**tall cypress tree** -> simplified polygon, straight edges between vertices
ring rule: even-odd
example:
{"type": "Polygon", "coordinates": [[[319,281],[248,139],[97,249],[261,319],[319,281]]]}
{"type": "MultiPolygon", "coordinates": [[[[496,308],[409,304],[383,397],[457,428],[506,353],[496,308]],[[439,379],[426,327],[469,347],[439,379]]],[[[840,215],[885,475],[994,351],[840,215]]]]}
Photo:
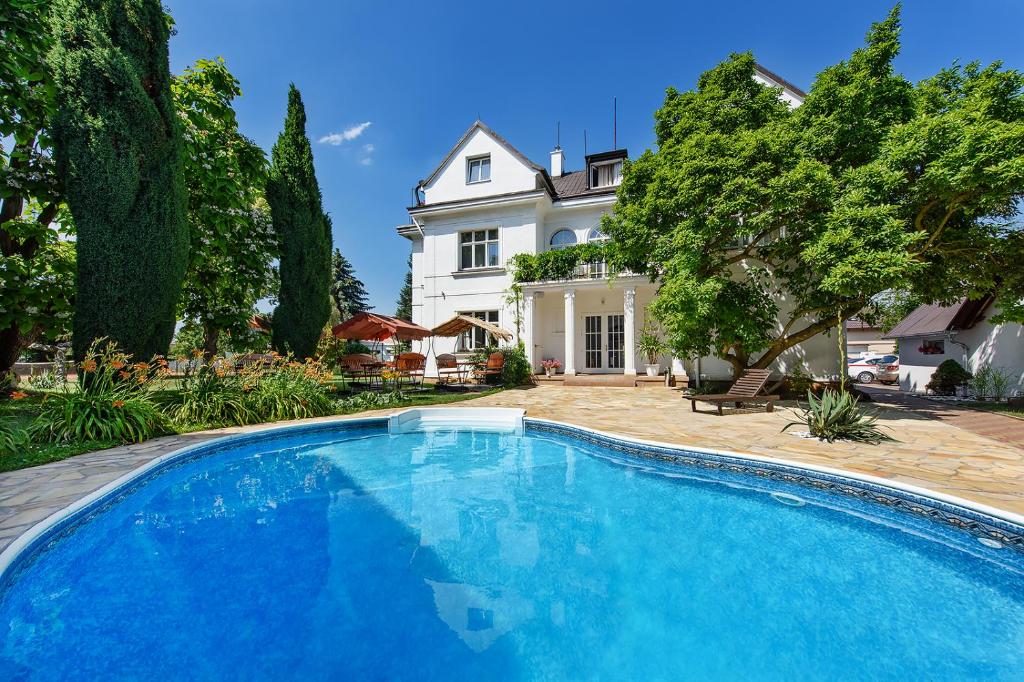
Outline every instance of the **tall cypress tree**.
{"type": "Polygon", "coordinates": [[[93,340],[105,336],[139,359],[166,353],[174,331],[177,304],[188,258],[188,239],[182,170],[180,133],[171,96],[168,57],[169,22],[159,0],[55,0],[55,44],[49,59],[56,86],[58,107],[53,124],[56,165],[77,230],[77,288],[73,327],[75,355],[80,358],[93,340]]]}
{"type": "Polygon", "coordinates": [[[279,303],[273,315],[273,345],[280,353],[292,352],[296,357],[305,358],[314,355],[321,331],[330,314],[331,258],[331,221],[323,212],[321,193],[315,176],[311,146],[306,133],[306,116],[300,93],[292,84],[290,88],[285,126],[272,150],[272,164],[266,192],[280,251],[280,280],[279,303]]]}
{"type": "Polygon", "coordinates": [[[368,296],[363,282],[356,277],[354,269],[350,262],[342,255],[339,249],[335,249],[332,261],[332,273],[331,296],[342,320],[347,319],[358,313],[369,309],[368,296]]]}

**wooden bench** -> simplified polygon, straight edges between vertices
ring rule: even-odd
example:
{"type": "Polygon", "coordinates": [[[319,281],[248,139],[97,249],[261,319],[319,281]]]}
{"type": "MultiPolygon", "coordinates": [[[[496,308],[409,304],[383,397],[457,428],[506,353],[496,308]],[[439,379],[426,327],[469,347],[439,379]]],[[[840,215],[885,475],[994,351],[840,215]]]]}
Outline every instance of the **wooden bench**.
{"type": "Polygon", "coordinates": [[[691,401],[691,408],[693,412],[697,412],[696,405],[697,401],[712,403],[716,405],[718,414],[723,415],[722,407],[724,403],[734,403],[736,408],[740,408],[745,403],[766,403],[766,412],[773,412],[775,402],[781,398],[777,395],[758,395],[769,379],[770,370],[764,369],[750,369],[743,372],[740,377],[730,388],[727,393],[721,394],[682,396],[691,401]]]}

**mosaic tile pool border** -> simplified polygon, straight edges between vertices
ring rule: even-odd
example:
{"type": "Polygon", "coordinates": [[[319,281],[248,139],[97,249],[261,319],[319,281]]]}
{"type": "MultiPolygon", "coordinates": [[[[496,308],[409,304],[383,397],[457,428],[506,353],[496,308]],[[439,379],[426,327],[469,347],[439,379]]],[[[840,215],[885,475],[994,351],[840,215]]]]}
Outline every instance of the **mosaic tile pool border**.
{"type": "Polygon", "coordinates": [[[1024,526],[971,508],[890,486],[804,467],[735,455],[700,451],[638,442],[627,438],[598,433],[589,429],[528,417],[524,420],[526,433],[536,432],[567,436],[632,456],[651,459],[693,467],[727,471],[796,484],[880,504],[952,526],[980,538],[989,538],[1024,554],[1024,526]]]}

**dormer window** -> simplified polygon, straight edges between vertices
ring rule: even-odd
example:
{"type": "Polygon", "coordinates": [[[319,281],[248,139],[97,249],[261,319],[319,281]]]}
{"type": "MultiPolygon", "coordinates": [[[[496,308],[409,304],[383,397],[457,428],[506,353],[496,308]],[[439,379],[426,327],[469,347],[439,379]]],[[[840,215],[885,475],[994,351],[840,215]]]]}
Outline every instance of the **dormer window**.
{"type": "Polygon", "coordinates": [[[586,156],[588,189],[592,190],[616,187],[621,184],[623,164],[628,155],[625,149],[593,154],[586,156]]]}
{"type": "Polygon", "coordinates": [[[490,155],[467,158],[467,184],[486,182],[490,181],[490,155]]]}
{"type": "Polygon", "coordinates": [[[591,188],[601,188],[615,186],[621,184],[622,165],[622,161],[612,161],[610,162],[592,164],[590,172],[591,188]]]}

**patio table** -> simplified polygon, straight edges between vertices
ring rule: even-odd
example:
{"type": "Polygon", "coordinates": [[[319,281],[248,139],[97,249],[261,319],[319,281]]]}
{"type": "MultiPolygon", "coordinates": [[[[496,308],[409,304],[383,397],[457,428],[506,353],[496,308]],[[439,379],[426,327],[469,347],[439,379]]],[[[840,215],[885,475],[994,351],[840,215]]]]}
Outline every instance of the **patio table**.
{"type": "Polygon", "coordinates": [[[380,370],[387,366],[386,363],[380,362],[375,362],[371,363],[363,363],[364,376],[367,380],[369,387],[373,388],[373,380],[375,377],[379,379],[381,388],[383,388],[383,379],[380,370]]]}

